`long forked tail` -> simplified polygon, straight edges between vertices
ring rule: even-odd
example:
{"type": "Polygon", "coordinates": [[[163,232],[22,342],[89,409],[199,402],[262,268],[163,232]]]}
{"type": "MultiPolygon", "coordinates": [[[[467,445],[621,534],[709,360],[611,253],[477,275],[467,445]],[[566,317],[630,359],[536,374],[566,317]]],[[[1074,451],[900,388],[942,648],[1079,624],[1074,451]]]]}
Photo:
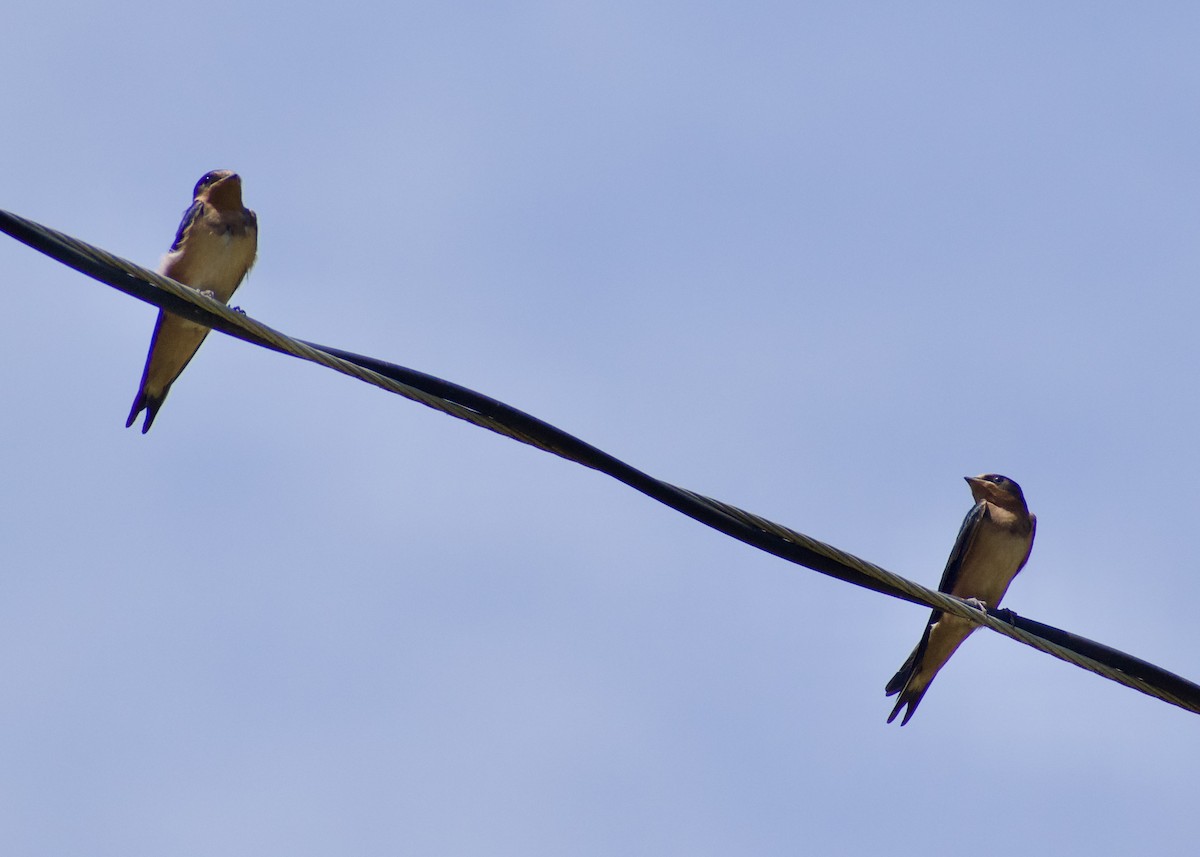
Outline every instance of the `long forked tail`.
{"type": "Polygon", "coordinates": [[[166,396],[152,398],[142,388],[135,399],[126,424],[127,428],[132,426],[141,412],[146,410],[146,416],[141,431],[144,435],[148,431],[156,416],[166,396]]]}
{"type": "Polygon", "coordinates": [[[903,707],[908,706],[900,725],[905,725],[912,717],[928,687],[928,682],[915,682],[918,661],[924,646],[919,644],[885,687],[885,695],[890,696],[900,693],[899,697],[887,720],[888,724],[893,722],[903,707]]]}

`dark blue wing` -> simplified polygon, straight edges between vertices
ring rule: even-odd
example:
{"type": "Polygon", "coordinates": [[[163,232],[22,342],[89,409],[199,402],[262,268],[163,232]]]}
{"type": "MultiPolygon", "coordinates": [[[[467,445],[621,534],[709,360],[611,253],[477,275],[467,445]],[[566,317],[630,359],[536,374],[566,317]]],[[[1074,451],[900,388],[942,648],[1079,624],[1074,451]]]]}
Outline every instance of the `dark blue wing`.
{"type": "Polygon", "coordinates": [[[938,589],[943,592],[951,593],[960,573],[963,560],[967,554],[986,512],[985,502],[980,501],[968,513],[964,519],[941,579],[938,589]]]}
{"type": "Polygon", "coordinates": [[[195,200],[185,212],[178,229],[173,243],[170,248],[170,253],[179,249],[189,228],[202,213],[203,209],[204,203],[199,200],[195,200]]]}

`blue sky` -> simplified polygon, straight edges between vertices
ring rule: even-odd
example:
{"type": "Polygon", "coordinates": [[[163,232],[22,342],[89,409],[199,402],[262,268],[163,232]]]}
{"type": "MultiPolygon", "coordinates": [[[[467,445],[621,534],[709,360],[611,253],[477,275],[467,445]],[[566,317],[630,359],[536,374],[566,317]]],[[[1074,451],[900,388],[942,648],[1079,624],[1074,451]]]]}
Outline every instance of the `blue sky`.
{"type": "MultiPolygon", "coordinates": [[[[971,498],[961,476],[991,471],[1017,478],[1039,520],[1038,543],[1006,606],[1200,679],[1194,510],[1200,424],[1195,378],[1200,242],[1199,10],[1191,4],[536,4],[343,4],[317,12],[283,6],[45,3],[12,10],[2,41],[0,205],[152,267],[167,248],[196,179],[213,167],[239,170],[261,227],[259,262],[233,302],[272,327],[446,377],[531,412],[663,479],[742,506],[934,586],[971,498]]],[[[155,312],[0,236],[6,310],[0,318],[1,459],[0,828],[13,854],[751,854],[924,852],[1097,854],[1166,851],[1194,842],[1196,717],[982,631],[955,656],[907,727],[887,726],[883,686],[918,639],[926,611],[801,570],[718,535],[601,476],[321,369],[214,334],[176,386],[148,436],[125,429],[155,312]]]]}

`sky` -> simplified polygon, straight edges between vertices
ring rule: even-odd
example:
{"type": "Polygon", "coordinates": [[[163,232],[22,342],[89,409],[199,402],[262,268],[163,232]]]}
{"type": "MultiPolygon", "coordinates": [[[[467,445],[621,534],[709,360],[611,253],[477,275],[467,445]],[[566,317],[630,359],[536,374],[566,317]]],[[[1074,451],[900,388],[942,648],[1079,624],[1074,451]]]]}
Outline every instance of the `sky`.
{"type": "MultiPolygon", "coordinates": [[[[1200,315],[1200,7],[1185,3],[597,3],[83,4],[50,0],[11,8],[0,41],[0,206],[152,267],[168,247],[197,178],[212,168],[237,169],[260,225],[259,260],[233,303],[281,331],[442,376],[523,409],[662,479],[746,508],[929,585],[936,585],[971,496],[962,476],[997,471],[1018,480],[1039,520],[1036,546],[1004,605],[1200,680],[1195,492],[1200,466],[1195,319],[1200,315]]],[[[888,725],[884,685],[918,640],[927,610],[827,578],[730,540],[603,476],[323,369],[214,334],[174,387],[148,436],[126,427],[156,311],[0,235],[0,395],[0,734],[0,837],[18,855],[353,855],[872,854],[1159,853],[1194,845],[1197,717],[982,630],[956,654],[907,726],[888,725]]]]}

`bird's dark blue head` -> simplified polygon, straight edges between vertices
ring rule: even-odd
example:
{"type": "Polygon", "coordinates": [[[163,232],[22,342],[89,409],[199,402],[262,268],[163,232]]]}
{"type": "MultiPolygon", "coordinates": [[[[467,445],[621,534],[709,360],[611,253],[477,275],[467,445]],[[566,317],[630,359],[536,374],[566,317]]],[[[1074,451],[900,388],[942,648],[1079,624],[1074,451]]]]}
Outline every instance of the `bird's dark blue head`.
{"type": "Polygon", "coordinates": [[[214,170],[207,173],[199,180],[194,189],[193,196],[194,199],[199,197],[201,193],[219,182],[231,177],[236,178],[236,174],[229,170],[214,170]]]}
{"type": "Polygon", "coordinates": [[[1015,511],[1026,511],[1027,507],[1021,487],[1013,480],[1000,474],[989,473],[974,477],[964,477],[971,488],[972,494],[977,501],[985,500],[1015,511]]]}

